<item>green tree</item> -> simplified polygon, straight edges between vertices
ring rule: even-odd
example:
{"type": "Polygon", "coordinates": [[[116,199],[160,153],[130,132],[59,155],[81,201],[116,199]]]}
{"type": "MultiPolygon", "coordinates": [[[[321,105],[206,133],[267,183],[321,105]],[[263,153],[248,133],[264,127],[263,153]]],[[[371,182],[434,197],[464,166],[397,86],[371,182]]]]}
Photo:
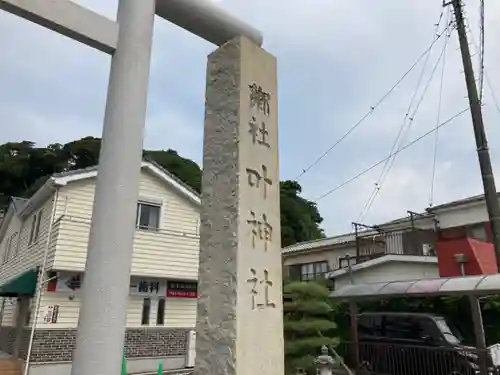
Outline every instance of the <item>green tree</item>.
{"type": "Polygon", "coordinates": [[[339,342],[335,337],[336,325],[333,320],[333,308],[326,285],[320,282],[311,281],[309,282],[295,282],[285,283],[283,291],[284,297],[284,327],[285,349],[285,366],[287,375],[295,374],[300,369],[309,373],[315,373],[314,361],[323,345],[334,346],[339,342]]]}
{"type": "Polygon", "coordinates": [[[325,236],[323,231],[319,226],[323,220],[315,203],[301,197],[302,187],[298,182],[287,180],[280,183],[281,219],[282,241],[282,247],[290,246],[296,243],[323,238],[325,236]]]}
{"type": "MultiPolygon", "coordinates": [[[[8,196],[30,197],[44,183],[51,174],[90,167],[98,163],[101,142],[101,138],[85,137],[65,144],[52,144],[46,147],[36,148],[34,142],[28,141],[7,143],[0,146],[0,209],[5,209],[8,204],[8,196]]],[[[299,242],[321,238],[325,235],[319,226],[323,220],[315,204],[301,197],[302,187],[295,181],[282,181],[280,185],[282,239],[282,246],[288,246],[299,242]]],[[[169,171],[197,192],[201,192],[202,173],[200,167],[193,161],[182,157],[174,150],[144,150],[143,154],[146,159],[156,162],[169,171]]]]}
{"type": "Polygon", "coordinates": [[[148,150],[144,150],[144,157],[149,160],[155,161],[177,177],[182,181],[199,193],[201,192],[201,180],[202,175],[200,167],[194,161],[182,157],[178,155],[177,151],[169,149],[167,150],[156,150],[158,151],[148,150]]]}

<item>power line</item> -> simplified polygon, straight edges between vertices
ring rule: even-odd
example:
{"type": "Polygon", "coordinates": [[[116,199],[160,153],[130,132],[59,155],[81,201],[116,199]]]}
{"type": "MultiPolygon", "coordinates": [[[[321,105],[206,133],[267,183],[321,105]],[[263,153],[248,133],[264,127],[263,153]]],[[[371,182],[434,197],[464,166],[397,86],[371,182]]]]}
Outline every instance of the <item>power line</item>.
{"type": "Polygon", "coordinates": [[[484,52],[485,48],[484,33],[485,32],[484,28],[485,24],[484,11],[484,0],[480,0],[480,20],[479,24],[480,36],[479,62],[479,99],[482,104],[483,99],[484,71],[484,52]]]}
{"type": "MultiPolygon", "coordinates": [[[[429,50],[426,57],[423,67],[418,79],[416,87],[410,100],[409,104],[402,122],[396,137],[390,150],[389,154],[392,154],[394,151],[400,138],[404,128],[412,106],[421,84],[422,80],[428,64],[431,50],[429,50]]],[[[390,162],[390,159],[387,160],[383,167],[380,175],[374,185],[374,188],[362,209],[356,221],[361,222],[368,211],[371,207],[373,203],[380,191],[382,183],[381,181],[386,172],[386,170],[390,162]]],[[[435,24],[436,28],[434,34],[437,34],[441,21],[443,13],[442,9],[438,22],[435,24]]],[[[449,28],[448,21],[447,23],[447,24],[449,28]]],[[[433,39],[435,36],[433,34],[433,39]]]]}
{"type": "MultiPolygon", "coordinates": [[[[500,106],[498,98],[496,96],[495,91],[492,84],[487,71],[486,70],[483,65],[483,72],[486,83],[490,90],[492,97],[494,103],[498,113],[500,114],[500,106]]],[[[475,40],[474,34],[472,30],[468,24],[467,29],[471,37],[470,39],[476,51],[479,51],[479,48],[475,40]]]]}
{"type": "Polygon", "coordinates": [[[371,208],[390,172],[394,164],[397,154],[393,154],[395,150],[400,148],[405,140],[423,101],[423,100],[440,62],[445,54],[451,33],[450,32],[450,25],[447,26],[447,37],[440,54],[437,60],[425,85],[418,102],[411,115],[409,113],[420,84],[420,81],[413,95],[401,126],[392,146],[389,154],[394,156],[386,160],[377,183],[376,188],[372,194],[371,198],[365,205],[364,209],[358,218],[358,221],[361,221],[371,208]]]}
{"type": "MultiPolygon", "coordinates": [[[[433,206],[435,183],[435,177],[437,157],[439,141],[439,130],[440,129],[436,128],[435,134],[433,154],[432,170],[431,177],[431,183],[429,201],[429,206],[431,207],[433,206]]],[[[437,112],[436,125],[440,123],[441,112],[442,98],[443,90],[444,76],[446,64],[446,52],[445,52],[441,69],[440,85],[439,90],[438,107],[437,112]]],[[[450,13],[447,14],[450,16],[450,13]]]]}
{"type": "MultiPolygon", "coordinates": [[[[419,89],[430,58],[432,48],[427,53],[421,72],[417,81],[417,84],[411,98],[403,120],[400,127],[396,137],[390,150],[389,154],[393,153],[397,145],[399,139],[404,128],[412,106],[419,89]]],[[[366,213],[371,207],[374,200],[380,191],[381,187],[381,180],[385,173],[387,167],[391,159],[387,159],[384,165],[381,173],[375,184],[374,188],[359,215],[356,222],[361,222],[363,219],[366,213]]],[[[436,26],[438,29],[440,22],[442,16],[440,16],[440,20],[436,26]]],[[[435,36],[434,34],[433,38],[434,40],[435,36]]]]}
{"type": "Polygon", "coordinates": [[[427,54],[432,48],[437,41],[441,38],[445,31],[441,32],[443,33],[438,34],[431,44],[425,50],[417,59],[412,65],[396,82],[373,106],[371,106],[369,110],[342,136],[329,148],[322,154],[310,164],[305,168],[302,171],[294,180],[298,180],[322,160],[326,156],[339,144],[346,138],[373,113],[375,109],[381,105],[384,101],[399,85],[406,77],[420,62],[427,54]]]}
{"type": "Polygon", "coordinates": [[[337,191],[348,184],[354,181],[365,174],[369,172],[383,163],[388,159],[396,154],[398,154],[436,131],[438,129],[451,122],[458,117],[469,110],[469,108],[466,108],[456,114],[440,124],[412,141],[399,149],[392,154],[369,167],[343,183],[328,191],[313,201],[316,202],[337,191]]]}

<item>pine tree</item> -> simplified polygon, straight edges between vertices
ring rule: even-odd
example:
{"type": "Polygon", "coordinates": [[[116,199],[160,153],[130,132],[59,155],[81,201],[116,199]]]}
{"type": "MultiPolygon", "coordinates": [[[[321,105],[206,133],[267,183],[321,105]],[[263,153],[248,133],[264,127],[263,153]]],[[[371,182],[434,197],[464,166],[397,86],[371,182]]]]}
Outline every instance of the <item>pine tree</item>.
{"type": "Polygon", "coordinates": [[[323,345],[335,347],[338,341],[334,335],[336,325],[333,320],[333,309],[328,290],[324,283],[312,281],[308,282],[292,282],[284,285],[284,325],[285,347],[285,358],[286,372],[290,375],[295,374],[300,370],[310,373],[315,373],[314,361],[323,345]]]}

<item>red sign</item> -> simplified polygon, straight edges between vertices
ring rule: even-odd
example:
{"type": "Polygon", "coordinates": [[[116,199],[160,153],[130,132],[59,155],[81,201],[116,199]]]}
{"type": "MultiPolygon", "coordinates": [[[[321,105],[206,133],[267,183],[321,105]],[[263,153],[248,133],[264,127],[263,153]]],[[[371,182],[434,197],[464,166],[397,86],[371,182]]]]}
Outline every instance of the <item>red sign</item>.
{"type": "Polygon", "coordinates": [[[180,298],[198,298],[197,287],[197,282],[172,281],[168,281],[167,285],[167,289],[166,293],[167,297],[180,298]]]}
{"type": "Polygon", "coordinates": [[[189,291],[179,291],[167,290],[167,295],[168,297],[187,298],[197,298],[197,292],[189,291]]]}

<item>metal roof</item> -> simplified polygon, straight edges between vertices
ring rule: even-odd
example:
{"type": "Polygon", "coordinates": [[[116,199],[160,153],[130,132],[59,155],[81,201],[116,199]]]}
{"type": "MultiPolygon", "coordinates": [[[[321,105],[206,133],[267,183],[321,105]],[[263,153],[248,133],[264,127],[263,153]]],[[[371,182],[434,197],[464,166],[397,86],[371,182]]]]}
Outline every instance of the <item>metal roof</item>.
{"type": "Polygon", "coordinates": [[[359,284],[352,284],[331,292],[330,297],[337,300],[348,300],[378,298],[407,297],[435,296],[458,295],[483,295],[500,294],[500,274],[470,276],[447,278],[439,278],[415,280],[399,281],[389,281],[373,283],[359,284]]]}
{"type": "MultiPolygon", "coordinates": [[[[288,254],[331,246],[338,245],[347,244],[356,240],[356,236],[354,232],[343,234],[331,237],[314,240],[303,242],[288,246],[282,249],[282,254],[288,254]]],[[[373,226],[373,228],[379,228],[383,230],[387,227],[394,225],[405,223],[409,223],[411,220],[408,216],[392,220],[379,225],[373,226]]],[[[376,235],[380,233],[374,229],[366,229],[357,233],[360,235],[376,235]]],[[[429,214],[423,213],[425,218],[429,214]]]]}
{"type": "Polygon", "coordinates": [[[17,212],[21,212],[24,207],[28,199],[24,198],[16,197],[11,197],[12,203],[16,211],[17,212]]]}
{"type": "MultiPolygon", "coordinates": [[[[463,205],[477,203],[484,201],[484,194],[479,194],[481,195],[477,195],[450,202],[445,203],[431,207],[426,209],[427,212],[432,212],[438,210],[447,209],[457,207],[463,205]]],[[[497,198],[500,198],[500,194],[498,191],[497,194],[497,198]]]]}
{"type": "Polygon", "coordinates": [[[327,246],[335,245],[346,244],[355,240],[355,234],[344,234],[337,236],[298,243],[293,245],[291,245],[282,249],[282,253],[286,254],[308,250],[312,249],[316,249],[327,246]]]}

